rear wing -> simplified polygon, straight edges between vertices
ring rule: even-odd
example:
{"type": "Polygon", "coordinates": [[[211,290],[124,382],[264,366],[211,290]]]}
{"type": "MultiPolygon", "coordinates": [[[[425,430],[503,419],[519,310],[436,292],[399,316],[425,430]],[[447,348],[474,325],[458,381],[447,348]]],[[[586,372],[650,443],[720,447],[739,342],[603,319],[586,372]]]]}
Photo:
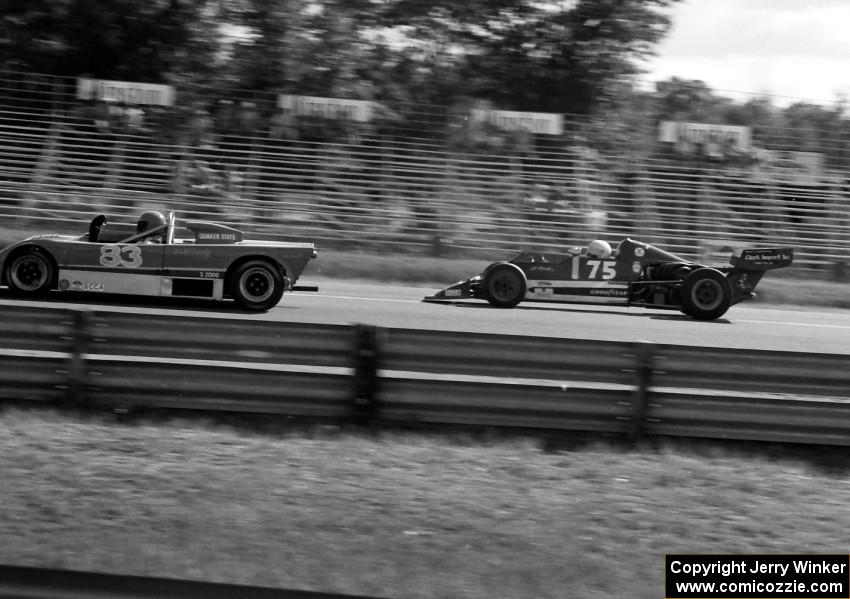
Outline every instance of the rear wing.
{"type": "Polygon", "coordinates": [[[732,255],[730,259],[730,264],[737,269],[762,271],[783,268],[791,265],[794,252],[792,248],[763,248],[759,249],[750,249],[742,250],[740,256],[736,255],[732,255]]]}

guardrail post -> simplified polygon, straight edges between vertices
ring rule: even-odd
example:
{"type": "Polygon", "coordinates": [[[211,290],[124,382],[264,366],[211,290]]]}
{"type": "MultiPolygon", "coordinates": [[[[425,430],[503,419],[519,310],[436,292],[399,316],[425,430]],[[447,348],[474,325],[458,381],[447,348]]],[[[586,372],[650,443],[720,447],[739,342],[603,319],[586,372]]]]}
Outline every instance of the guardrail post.
{"type": "Polygon", "coordinates": [[[641,438],[645,431],[649,402],[649,388],[651,384],[653,364],[654,345],[649,343],[637,343],[635,349],[636,362],[635,369],[635,389],[632,404],[632,425],[629,435],[629,439],[634,442],[641,438]]]}
{"type": "Polygon", "coordinates": [[[354,326],[355,343],[354,352],[353,399],[355,420],[362,422],[374,420],[378,410],[378,372],[380,357],[377,326],[371,325],[358,324],[354,326]]]}
{"type": "Polygon", "coordinates": [[[84,356],[88,351],[93,335],[93,320],[92,313],[87,310],[75,311],[71,336],[71,350],[69,362],[69,382],[65,400],[68,405],[79,405],[86,403],[88,371],[84,356]]]}

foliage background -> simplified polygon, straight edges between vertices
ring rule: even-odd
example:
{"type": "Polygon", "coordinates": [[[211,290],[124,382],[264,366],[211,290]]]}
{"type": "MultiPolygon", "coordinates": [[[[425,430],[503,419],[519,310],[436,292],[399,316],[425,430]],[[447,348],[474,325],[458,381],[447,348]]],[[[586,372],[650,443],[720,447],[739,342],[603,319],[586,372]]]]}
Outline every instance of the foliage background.
{"type": "Polygon", "coordinates": [[[469,0],[461,3],[448,0],[176,0],[8,0],[0,24],[0,67],[46,74],[167,83],[201,92],[224,88],[437,105],[463,105],[473,100],[486,101],[501,109],[605,116],[611,124],[599,132],[600,141],[614,143],[632,128],[632,121],[687,120],[751,126],[755,129],[792,129],[800,150],[818,151],[820,132],[830,131],[850,138],[850,124],[842,117],[847,103],[841,97],[830,107],[801,102],[779,110],[768,97],[754,97],[742,104],[717,95],[702,82],[676,78],[660,83],[652,93],[639,90],[640,60],[650,57],[671,27],[667,9],[680,0],[469,0]]]}

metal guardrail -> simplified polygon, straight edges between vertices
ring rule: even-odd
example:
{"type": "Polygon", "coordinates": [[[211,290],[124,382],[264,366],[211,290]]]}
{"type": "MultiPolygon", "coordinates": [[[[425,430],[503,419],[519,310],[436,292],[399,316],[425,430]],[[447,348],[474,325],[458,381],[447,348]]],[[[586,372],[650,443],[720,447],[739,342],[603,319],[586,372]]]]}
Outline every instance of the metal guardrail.
{"type": "Polygon", "coordinates": [[[62,570],[8,566],[0,566],[0,599],[63,599],[76,598],[97,599],[321,599],[375,599],[364,596],[230,584],[173,579],[62,570]]]}
{"type": "Polygon", "coordinates": [[[381,338],[383,349],[382,367],[389,370],[412,371],[447,374],[470,374],[529,379],[576,380],[589,380],[600,383],[617,383],[627,385],[634,383],[629,370],[634,367],[634,348],[623,342],[545,338],[514,335],[485,335],[473,334],[460,337],[456,332],[410,329],[386,329],[381,338]]]}
{"type": "Polygon", "coordinates": [[[746,349],[712,348],[666,345],[657,345],[655,351],[656,385],[667,387],[687,387],[713,390],[732,389],[749,392],[764,392],[819,396],[840,395],[850,395],[850,356],[782,351],[754,351],[746,349]]]}
{"type": "Polygon", "coordinates": [[[27,349],[70,353],[74,346],[74,340],[72,336],[73,326],[77,313],[72,310],[61,309],[46,307],[7,307],[3,308],[2,332],[0,332],[0,342],[4,348],[27,349]]]}
{"type": "Polygon", "coordinates": [[[316,323],[287,323],[258,320],[218,318],[198,318],[169,315],[148,314],[144,316],[112,311],[95,311],[90,313],[90,330],[92,336],[89,353],[111,356],[138,355],[177,359],[221,360],[231,362],[298,364],[318,366],[339,366],[349,360],[353,340],[351,331],[345,327],[316,323]]]}
{"type": "Polygon", "coordinates": [[[257,320],[58,310],[1,306],[0,318],[12,328],[0,340],[0,399],[70,403],[125,411],[143,407],[287,415],[334,420],[367,420],[390,423],[425,423],[604,432],[635,436],[643,434],[850,445],[850,356],[513,336],[456,332],[272,322],[257,320]]]}
{"type": "Polygon", "coordinates": [[[850,436],[850,356],[829,354],[670,346],[658,346],[654,354],[653,381],[646,432],[650,434],[716,437],[733,439],[849,445],[850,436]]]}

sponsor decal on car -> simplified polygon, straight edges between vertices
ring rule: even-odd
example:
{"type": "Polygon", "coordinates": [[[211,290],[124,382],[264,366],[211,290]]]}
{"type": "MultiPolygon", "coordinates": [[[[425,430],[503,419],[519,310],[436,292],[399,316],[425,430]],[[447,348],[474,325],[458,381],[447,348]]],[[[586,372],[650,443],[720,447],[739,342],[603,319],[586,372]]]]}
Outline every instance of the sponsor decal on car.
{"type": "Polygon", "coordinates": [[[628,293],[626,289],[620,288],[595,288],[590,290],[590,295],[612,297],[626,297],[628,293]]]}
{"type": "Polygon", "coordinates": [[[219,241],[223,240],[236,241],[237,237],[235,233],[217,232],[199,232],[196,238],[200,241],[219,241]]]}
{"type": "Polygon", "coordinates": [[[781,250],[744,250],[742,253],[742,258],[746,263],[761,265],[769,265],[783,263],[792,259],[792,255],[788,252],[781,250]]]}
{"type": "Polygon", "coordinates": [[[192,245],[184,247],[178,246],[172,246],[170,250],[174,256],[190,256],[195,259],[205,259],[210,258],[213,254],[213,250],[210,248],[205,248],[192,245]]]}

